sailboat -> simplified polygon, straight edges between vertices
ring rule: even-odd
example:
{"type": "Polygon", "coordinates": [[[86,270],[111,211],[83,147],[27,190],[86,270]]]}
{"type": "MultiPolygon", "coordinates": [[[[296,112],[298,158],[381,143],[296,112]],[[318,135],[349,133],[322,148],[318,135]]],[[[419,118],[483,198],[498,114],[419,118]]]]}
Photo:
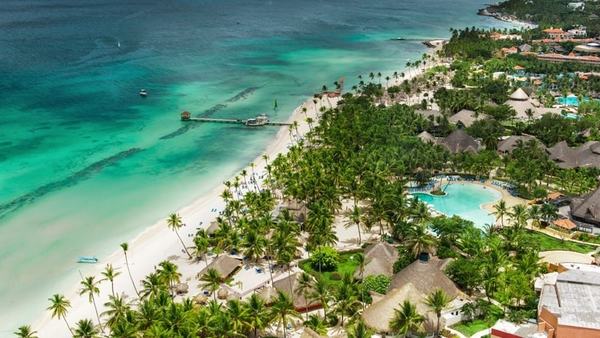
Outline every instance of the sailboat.
{"type": "Polygon", "coordinates": [[[119,49],[121,46],[120,41],[119,40],[117,45],[119,49]]]}

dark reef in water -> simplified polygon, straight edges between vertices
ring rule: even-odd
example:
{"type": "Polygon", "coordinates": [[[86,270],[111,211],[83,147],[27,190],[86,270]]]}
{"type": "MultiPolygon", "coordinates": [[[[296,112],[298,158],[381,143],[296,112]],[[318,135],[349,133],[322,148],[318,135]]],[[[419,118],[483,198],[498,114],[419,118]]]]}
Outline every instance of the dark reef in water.
{"type": "Polygon", "coordinates": [[[14,199],[11,201],[0,205],[0,219],[28,204],[32,203],[37,199],[51,192],[67,187],[73,186],[80,182],[89,178],[95,174],[105,168],[115,164],[124,159],[142,151],[144,149],[138,148],[131,148],[93,163],[86,167],[61,180],[49,183],[19,197],[14,199]]]}

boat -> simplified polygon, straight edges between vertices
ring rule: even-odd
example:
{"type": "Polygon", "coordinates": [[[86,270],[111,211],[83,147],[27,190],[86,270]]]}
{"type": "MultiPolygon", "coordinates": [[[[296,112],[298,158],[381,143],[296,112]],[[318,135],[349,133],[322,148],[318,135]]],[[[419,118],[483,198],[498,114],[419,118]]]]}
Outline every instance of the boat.
{"type": "Polygon", "coordinates": [[[403,41],[407,39],[402,37],[401,37],[398,37],[390,39],[392,40],[399,41],[403,41]]]}
{"type": "Polygon", "coordinates": [[[77,263],[87,263],[91,264],[96,263],[98,262],[98,258],[94,256],[80,256],[77,261],[77,263]]]}
{"type": "Polygon", "coordinates": [[[139,95],[143,97],[146,97],[148,94],[146,90],[142,88],[139,92],[139,95]]]}
{"type": "Polygon", "coordinates": [[[260,114],[262,115],[258,115],[256,118],[252,118],[245,121],[245,125],[249,127],[254,127],[267,125],[269,123],[269,119],[267,115],[265,114],[260,114]]]}

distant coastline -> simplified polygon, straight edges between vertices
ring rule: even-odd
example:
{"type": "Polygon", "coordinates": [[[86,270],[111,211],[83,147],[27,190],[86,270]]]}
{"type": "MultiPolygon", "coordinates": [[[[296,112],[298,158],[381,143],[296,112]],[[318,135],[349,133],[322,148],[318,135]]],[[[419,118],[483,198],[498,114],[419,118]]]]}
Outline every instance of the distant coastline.
{"type": "Polygon", "coordinates": [[[487,6],[478,10],[477,15],[491,17],[496,19],[500,21],[507,22],[513,24],[522,25],[534,28],[538,26],[535,22],[527,21],[519,19],[515,16],[504,13],[498,10],[497,4],[488,4],[487,6]]]}

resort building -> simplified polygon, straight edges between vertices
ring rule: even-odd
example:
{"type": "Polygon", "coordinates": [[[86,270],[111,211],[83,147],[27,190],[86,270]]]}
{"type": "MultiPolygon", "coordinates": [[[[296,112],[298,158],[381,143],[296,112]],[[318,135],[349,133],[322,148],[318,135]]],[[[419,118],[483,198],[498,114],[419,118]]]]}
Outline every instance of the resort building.
{"type": "Polygon", "coordinates": [[[482,147],[478,141],[471,136],[466,133],[463,129],[457,129],[450,134],[446,137],[438,140],[437,143],[445,148],[452,153],[469,152],[478,152],[482,147]]]}
{"type": "Polygon", "coordinates": [[[556,162],[559,167],[564,169],[583,168],[600,168],[600,142],[596,141],[589,141],[578,147],[569,147],[565,141],[561,141],[548,149],[550,159],[556,162]]]}
{"type": "Polygon", "coordinates": [[[600,57],[593,55],[583,56],[579,56],[572,54],[568,55],[564,55],[560,54],[551,53],[549,54],[538,54],[537,57],[540,60],[551,62],[575,62],[595,65],[600,64],[600,57]]]}
{"type": "Polygon", "coordinates": [[[592,269],[580,269],[570,269],[566,271],[554,274],[554,277],[549,276],[543,279],[538,306],[538,321],[539,329],[547,333],[548,338],[587,338],[600,337],[600,273],[592,269]]]}
{"type": "Polygon", "coordinates": [[[580,229],[595,233],[600,232],[600,187],[596,189],[596,190],[589,194],[578,198],[574,198],[571,200],[570,211],[571,218],[575,221],[580,229]]]}
{"type": "Polygon", "coordinates": [[[442,260],[434,256],[430,257],[425,255],[405,268],[394,276],[386,294],[373,297],[373,303],[364,310],[362,316],[366,325],[380,333],[390,333],[389,321],[394,317],[394,312],[403,302],[407,300],[416,305],[418,312],[426,318],[424,325],[427,330],[431,332],[435,328],[436,318],[429,308],[424,302],[426,297],[437,289],[441,289],[453,299],[447,309],[442,312],[441,325],[452,325],[462,320],[461,308],[468,300],[450,279],[443,272],[450,260],[446,259],[442,260]]]}
{"type": "Polygon", "coordinates": [[[546,108],[542,106],[538,100],[530,98],[524,90],[519,88],[510,95],[508,100],[504,104],[512,108],[516,113],[516,118],[518,119],[525,120],[534,118],[536,119],[542,117],[543,114],[548,113],[552,113],[559,114],[561,109],[553,108],[546,108]]]}
{"type": "Polygon", "coordinates": [[[547,334],[544,332],[539,332],[537,324],[531,323],[517,324],[504,320],[500,320],[490,329],[490,337],[495,338],[546,338],[547,334]]]}
{"type": "Polygon", "coordinates": [[[583,37],[587,36],[587,28],[584,26],[578,26],[566,31],[571,35],[577,37],[583,37]]]}
{"type": "Polygon", "coordinates": [[[570,33],[566,32],[561,28],[549,28],[542,31],[550,38],[553,39],[568,39],[573,37],[570,33]]]}
{"type": "Polygon", "coordinates": [[[516,148],[521,144],[526,144],[530,142],[535,142],[539,146],[545,148],[543,144],[534,136],[530,135],[511,135],[499,141],[497,148],[498,152],[502,154],[510,154],[516,148]]]}
{"type": "Polygon", "coordinates": [[[484,119],[488,116],[484,114],[479,114],[471,110],[465,109],[460,110],[460,111],[448,118],[449,123],[457,125],[460,128],[467,128],[471,126],[474,122],[483,119],[484,119]]]}
{"type": "Polygon", "coordinates": [[[574,51],[584,54],[591,54],[600,55],[600,42],[591,42],[586,44],[575,46],[574,51]]]}
{"type": "Polygon", "coordinates": [[[321,307],[321,304],[316,300],[307,298],[304,296],[313,292],[313,290],[307,290],[300,292],[302,288],[299,283],[301,272],[297,272],[290,275],[286,274],[283,278],[274,281],[272,286],[267,286],[258,291],[258,295],[268,304],[272,304],[276,299],[278,291],[284,293],[292,299],[295,310],[301,313],[312,311],[321,307]]]}
{"type": "Polygon", "coordinates": [[[359,268],[355,273],[355,278],[360,279],[369,276],[384,275],[389,277],[393,276],[393,265],[398,260],[399,256],[398,250],[393,246],[386,242],[378,242],[373,244],[366,249],[364,253],[364,267],[361,272],[359,268]]]}
{"type": "Polygon", "coordinates": [[[569,2],[567,6],[568,8],[574,11],[577,10],[583,11],[585,8],[585,2],[569,2]]]}
{"type": "Polygon", "coordinates": [[[221,255],[210,263],[207,267],[198,273],[197,278],[199,279],[211,269],[215,269],[218,273],[220,277],[223,281],[228,279],[230,277],[242,267],[242,260],[228,255],[221,255]]]}

